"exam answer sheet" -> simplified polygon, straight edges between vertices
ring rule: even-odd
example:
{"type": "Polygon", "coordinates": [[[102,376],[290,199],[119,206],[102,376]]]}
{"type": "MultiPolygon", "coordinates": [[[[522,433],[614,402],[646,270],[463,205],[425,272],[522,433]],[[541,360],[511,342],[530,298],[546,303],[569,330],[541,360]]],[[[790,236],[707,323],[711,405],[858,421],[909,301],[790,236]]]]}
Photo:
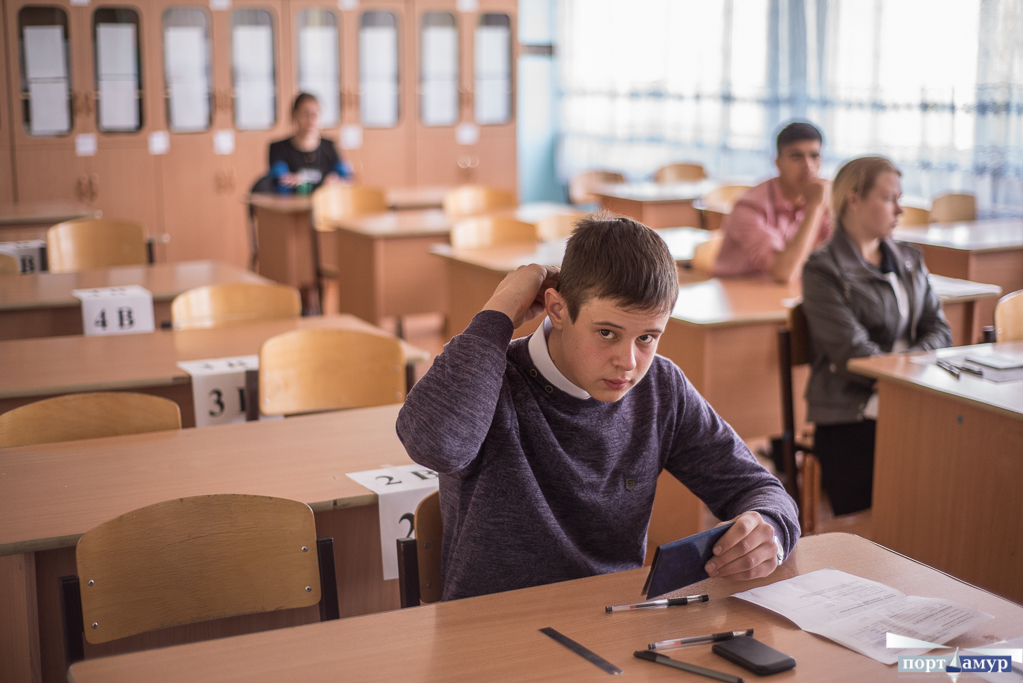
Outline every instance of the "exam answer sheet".
{"type": "Polygon", "coordinates": [[[758,605],[787,617],[803,630],[820,635],[885,664],[896,664],[899,656],[924,654],[928,649],[890,649],[886,647],[886,636],[889,632],[921,640],[943,643],[993,618],[993,616],[945,599],[908,596],[889,586],[831,568],[827,568],[743,592],[732,596],[758,605]]]}

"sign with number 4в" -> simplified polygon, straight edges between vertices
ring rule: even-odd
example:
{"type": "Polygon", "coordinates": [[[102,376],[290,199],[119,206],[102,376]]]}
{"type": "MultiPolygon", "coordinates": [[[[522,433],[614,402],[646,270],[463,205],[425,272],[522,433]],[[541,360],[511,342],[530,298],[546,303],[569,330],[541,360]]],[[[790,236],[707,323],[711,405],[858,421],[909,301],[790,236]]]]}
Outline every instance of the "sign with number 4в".
{"type": "Polygon", "coordinates": [[[246,420],[245,374],[247,370],[258,370],[259,364],[257,355],[179,362],[177,365],[191,376],[196,427],[242,422],[246,420]]]}
{"type": "Polygon", "coordinates": [[[155,326],[152,293],[137,284],[128,286],[72,290],[72,294],[82,302],[83,326],[85,335],[110,335],[154,332],[155,326]]]}

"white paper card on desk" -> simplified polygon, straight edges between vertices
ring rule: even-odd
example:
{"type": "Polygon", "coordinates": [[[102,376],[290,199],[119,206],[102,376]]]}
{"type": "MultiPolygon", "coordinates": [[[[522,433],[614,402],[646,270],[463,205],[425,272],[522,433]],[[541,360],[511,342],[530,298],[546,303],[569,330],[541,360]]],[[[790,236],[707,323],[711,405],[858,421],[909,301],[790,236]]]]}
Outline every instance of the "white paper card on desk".
{"type": "Polygon", "coordinates": [[[246,420],[245,374],[247,370],[258,370],[259,364],[258,354],[246,356],[178,362],[177,366],[189,374],[191,378],[196,427],[201,427],[242,422],[246,420]]]}
{"type": "Polygon", "coordinates": [[[42,255],[46,244],[45,240],[24,240],[22,241],[0,243],[0,253],[5,253],[15,258],[18,262],[20,275],[42,271],[43,265],[42,255]]]}
{"type": "Polygon", "coordinates": [[[833,569],[827,568],[733,595],[787,617],[803,630],[826,637],[846,647],[885,664],[896,664],[899,656],[923,654],[927,649],[887,649],[887,632],[922,640],[943,643],[995,617],[945,599],[908,596],[889,586],[833,569]]]}
{"type": "Polygon", "coordinates": [[[414,514],[419,502],[439,486],[437,473],[425,467],[415,464],[351,473],[347,473],[348,477],[378,494],[382,560],[384,581],[398,578],[396,539],[410,537],[410,524],[401,520],[408,513],[414,514]]]}
{"type": "Polygon", "coordinates": [[[72,294],[82,302],[83,325],[84,335],[117,335],[153,332],[155,328],[152,293],[137,284],[128,286],[72,290],[72,294]]]}

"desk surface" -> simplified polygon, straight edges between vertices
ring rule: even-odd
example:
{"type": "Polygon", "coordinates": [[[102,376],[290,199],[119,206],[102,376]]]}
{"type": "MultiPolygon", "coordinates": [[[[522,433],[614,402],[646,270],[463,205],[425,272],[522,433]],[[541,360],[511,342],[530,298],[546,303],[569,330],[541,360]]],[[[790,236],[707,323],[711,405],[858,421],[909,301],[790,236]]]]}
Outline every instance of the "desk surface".
{"type": "MultiPolygon", "coordinates": [[[[457,219],[453,219],[439,209],[414,209],[402,211],[393,211],[341,219],[334,223],[335,228],[377,238],[419,237],[424,236],[447,236],[457,219]]],[[[539,202],[523,204],[514,209],[497,211],[492,214],[511,217],[521,221],[535,223],[542,218],[554,214],[575,214],[579,212],[572,206],[558,203],[539,202]]]]}
{"type": "Polygon", "coordinates": [[[690,201],[701,198],[724,184],[717,180],[704,179],[700,181],[673,183],[634,182],[613,184],[601,184],[596,186],[592,191],[595,196],[645,202],[667,202],[690,201]]]}
{"type": "MultiPolygon", "coordinates": [[[[428,187],[392,188],[384,190],[388,208],[398,210],[440,208],[447,193],[452,188],[444,186],[430,186],[428,187]]],[[[255,193],[246,196],[245,203],[258,207],[285,213],[300,213],[310,211],[312,206],[311,195],[255,193]]]]}
{"type": "Polygon", "coordinates": [[[0,556],[74,545],[80,535],[100,523],[137,508],[178,497],[219,493],[239,493],[278,496],[306,502],[316,511],[373,504],[377,496],[344,474],[411,462],[396,435],[394,425],[400,404],[274,420],[3,449],[0,453],[0,556]]]}
{"type": "MultiPolygon", "coordinates": [[[[866,358],[857,358],[849,361],[848,366],[850,371],[873,378],[890,380],[900,384],[911,385],[928,392],[942,395],[1000,413],[1019,420],[1023,420],[1023,381],[1016,381],[997,383],[965,373],[958,379],[932,363],[925,364],[913,362],[909,354],[893,354],[866,358]]],[[[980,355],[994,351],[1023,357],[1023,342],[989,344],[943,349],[917,357],[930,359],[948,357],[959,358],[966,355],[980,355]]]]}
{"type": "Polygon", "coordinates": [[[1023,220],[1004,219],[973,221],[900,227],[895,230],[894,235],[895,239],[923,245],[970,251],[999,251],[1011,249],[1023,249],[1023,220]]]}
{"type": "MultiPolygon", "coordinates": [[[[211,329],[191,330],[160,330],[147,334],[99,336],[73,336],[4,341],[0,342],[0,398],[14,398],[117,389],[134,389],[189,382],[189,375],[175,364],[180,361],[230,357],[258,354],[263,343],[271,337],[294,330],[330,328],[363,330],[389,336],[386,332],[353,316],[341,315],[243,323],[211,329]]],[[[405,343],[408,361],[427,360],[429,353],[405,343]]]]}
{"type": "Polygon", "coordinates": [[[240,282],[267,283],[266,279],[254,273],[228,264],[212,261],[193,261],[189,262],[165,263],[142,266],[125,266],[70,273],[53,273],[47,272],[8,276],[0,276],[0,310],[55,308],[81,305],[80,301],[72,295],[72,290],[137,284],[152,292],[154,301],[168,301],[187,290],[204,285],[240,282]]]}
{"type": "MultiPolygon", "coordinates": [[[[803,538],[786,563],[768,578],[743,583],[713,578],[686,588],[685,593],[708,593],[710,602],[680,608],[606,614],[603,606],[637,601],[646,573],[641,569],[512,592],[139,653],[76,663],[69,672],[73,683],[147,681],[334,681],[340,673],[353,680],[475,681],[480,680],[607,681],[607,674],[537,631],[551,626],[624,670],[629,679],[662,681],[705,680],[633,658],[632,653],[655,640],[754,627],[758,639],[796,658],[796,669],[779,675],[779,680],[832,681],[899,680],[897,670],[802,630],[784,618],[743,601],[727,599],[732,593],[829,566],[895,587],[907,594],[951,599],[989,613],[996,618],[950,642],[955,646],[978,646],[1018,635],[1023,622],[1023,608],[863,539],[844,533],[803,538]]],[[[754,680],[755,676],[711,653],[709,645],[668,652],[675,658],[754,680]]]]}
{"type": "Polygon", "coordinates": [[[9,225],[17,225],[38,224],[45,225],[83,218],[95,218],[101,215],[100,211],[87,205],[74,202],[50,201],[40,201],[36,202],[24,202],[12,204],[0,205],[0,226],[9,225]]]}

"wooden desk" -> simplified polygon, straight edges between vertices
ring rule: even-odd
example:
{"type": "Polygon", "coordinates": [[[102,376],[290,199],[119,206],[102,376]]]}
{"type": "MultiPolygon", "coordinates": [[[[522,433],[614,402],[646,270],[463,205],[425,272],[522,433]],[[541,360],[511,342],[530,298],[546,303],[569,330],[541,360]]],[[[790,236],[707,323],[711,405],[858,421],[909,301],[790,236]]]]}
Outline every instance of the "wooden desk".
{"type": "MultiPolygon", "coordinates": [[[[0,681],[28,680],[23,674],[32,654],[46,681],[66,680],[57,578],[75,572],[74,545],[82,534],[97,525],[136,508],[178,497],[219,493],[240,493],[283,497],[308,503],[315,511],[318,536],[333,536],[342,617],[399,608],[397,581],[383,581],[376,495],[347,477],[345,473],[411,463],[395,432],[394,423],[400,406],[395,405],[276,420],[0,450],[0,594],[0,681]],[[13,662],[22,662],[17,671],[3,670],[13,662]]],[[[182,641],[188,630],[177,629],[149,641],[149,646],[182,641]]],[[[241,624],[224,624],[219,633],[238,632],[241,624]]],[[[213,637],[208,625],[190,632],[213,637]]],[[[112,650],[88,648],[103,654],[112,650]]]]}
{"type": "Polygon", "coordinates": [[[618,214],[630,217],[652,228],[660,228],[678,226],[700,226],[700,215],[692,203],[722,185],[720,180],[703,180],[694,182],[660,184],[651,182],[637,183],[605,184],[597,186],[593,192],[602,207],[618,214]]]}
{"type": "MultiPolygon", "coordinates": [[[[978,646],[1018,635],[1023,619],[1022,608],[853,535],[827,534],[802,539],[790,559],[769,578],[746,582],[710,579],[685,589],[687,593],[706,592],[711,601],[686,608],[606,614],[603,606],[636,601],[646,574],[640,569],[535,588],[210,642],[77,663],[71,669],[68,680],[77,683],[148,681],[334,681],[340,672],[352,680],[487,681],[528,680],[605,681],[608,675],[537,630],[551,626],[623,669],[628,680],[659,681],[690,681],[707,680],[634,658],[632,653],[654,640],[752,627],[758,639],[796,658],[796,668],[780,675],[779,680],[854,682],[907,678],[896,670],[801,629],[783,617],[740,600],[726,599],[734,593],[829,566],[892,586],[907,594],[951,599],[990,613],[996,618],[950,642],[954,646],[978,646]]],[[[754,675],[713,654],[707,645],[666,653],[688,662],[754,680],[754,675]]]]}
{"type": "Polygon", "coordinates": [[[238,282],[267,282],[267,280],[249,271],[216,261],[195,261],[191,262],[164,263],[141,266],[126,266],[70,273],[36,273],[0,277],[0,340],[20,339],[82,334],[81,302],[72,295],[72,290],[137,284],[153,293],[156,326],[171,320],[170,305],[175,296],[198,286],[238,282]]]}
{"type": "MultiPolygon", "coordinates": [[[[1019,484],[1023,479],[1023,381],[995,383],[963,373],[959,381],[935,365],[913,363],[905,354],[851,360],[849,370],[877,379],[880,402],[876,440],[872,519],[874,538],[899,551],[1015,601],[1023,601],[1023,506],[1019,505],[1019,484]]],[[[994,345],[994,349],[1023,353],[1023,342],[994,345]]],[[[986,345],[941,351],[940,356],[987,349],[986,345]]]]}
{"type": "MultiPolygon", "coordinates": [[[[896,239],[912,243],[923,251],[929,272],[951,277],[999,285],[1006,294],[1023,288],[1023,220],[998,219],[897,228],[894,234],[896,239]]],[[[979,326],[993,325],[993,312],[996,300],[989,300],[981,303],[978,308],[979,326]]],[[[980,341],[979,332],[973,336],[973,341],[980,341]]]]}
{"type": "MultiPolygon", "coordinates": [[[[561,266],[567,239],[531,244],[516,244],[480,249],[453,249],[449,246],[435,246],[431,252],[444,258],[448,304],[447,332],[449,336],[460,333],[483,307],[499,283],[507,274],[520,266],[535,263],[561,266]]],[[[667,244],[677,263],[684,264],[690,261],[696,246],[710,238],[709,232],[696,228],[668,228],[657,230],[667,244]]],[[[532,321],[516,330],[516,337],[531,333],[540,322],[532,321]]]]}
{"type": "MultiPolygon", "coordinates": [[[[173,331],[161,330],[148,334],[112,336],[77,336],[0,342],[0,413],[45,397],[82,392],[118,390],[137,391],[166,397],[178,403],[181,408],[184,427],[194,427],[194,410],[190,376],[176,365],[181,361],[229,357],[258,354],[263,343],[271,337],[297,329],[357,329],[391,335],[353,316],[343,315],[245,323],[210,329],[173,331]]],[[[406,354],[410,363],[429,359],[429,353],[405,343],[406,354]]]]}
{"type": "Polygon", "coordinates": [[[41,239],[46,239],[46,232],[48,228],[60,222],[85,218],[99,218],[102,212],[92,207],[75,202],[49,201],[39,201],[0,205],[0,241],[15,241],[41,239]]]}

